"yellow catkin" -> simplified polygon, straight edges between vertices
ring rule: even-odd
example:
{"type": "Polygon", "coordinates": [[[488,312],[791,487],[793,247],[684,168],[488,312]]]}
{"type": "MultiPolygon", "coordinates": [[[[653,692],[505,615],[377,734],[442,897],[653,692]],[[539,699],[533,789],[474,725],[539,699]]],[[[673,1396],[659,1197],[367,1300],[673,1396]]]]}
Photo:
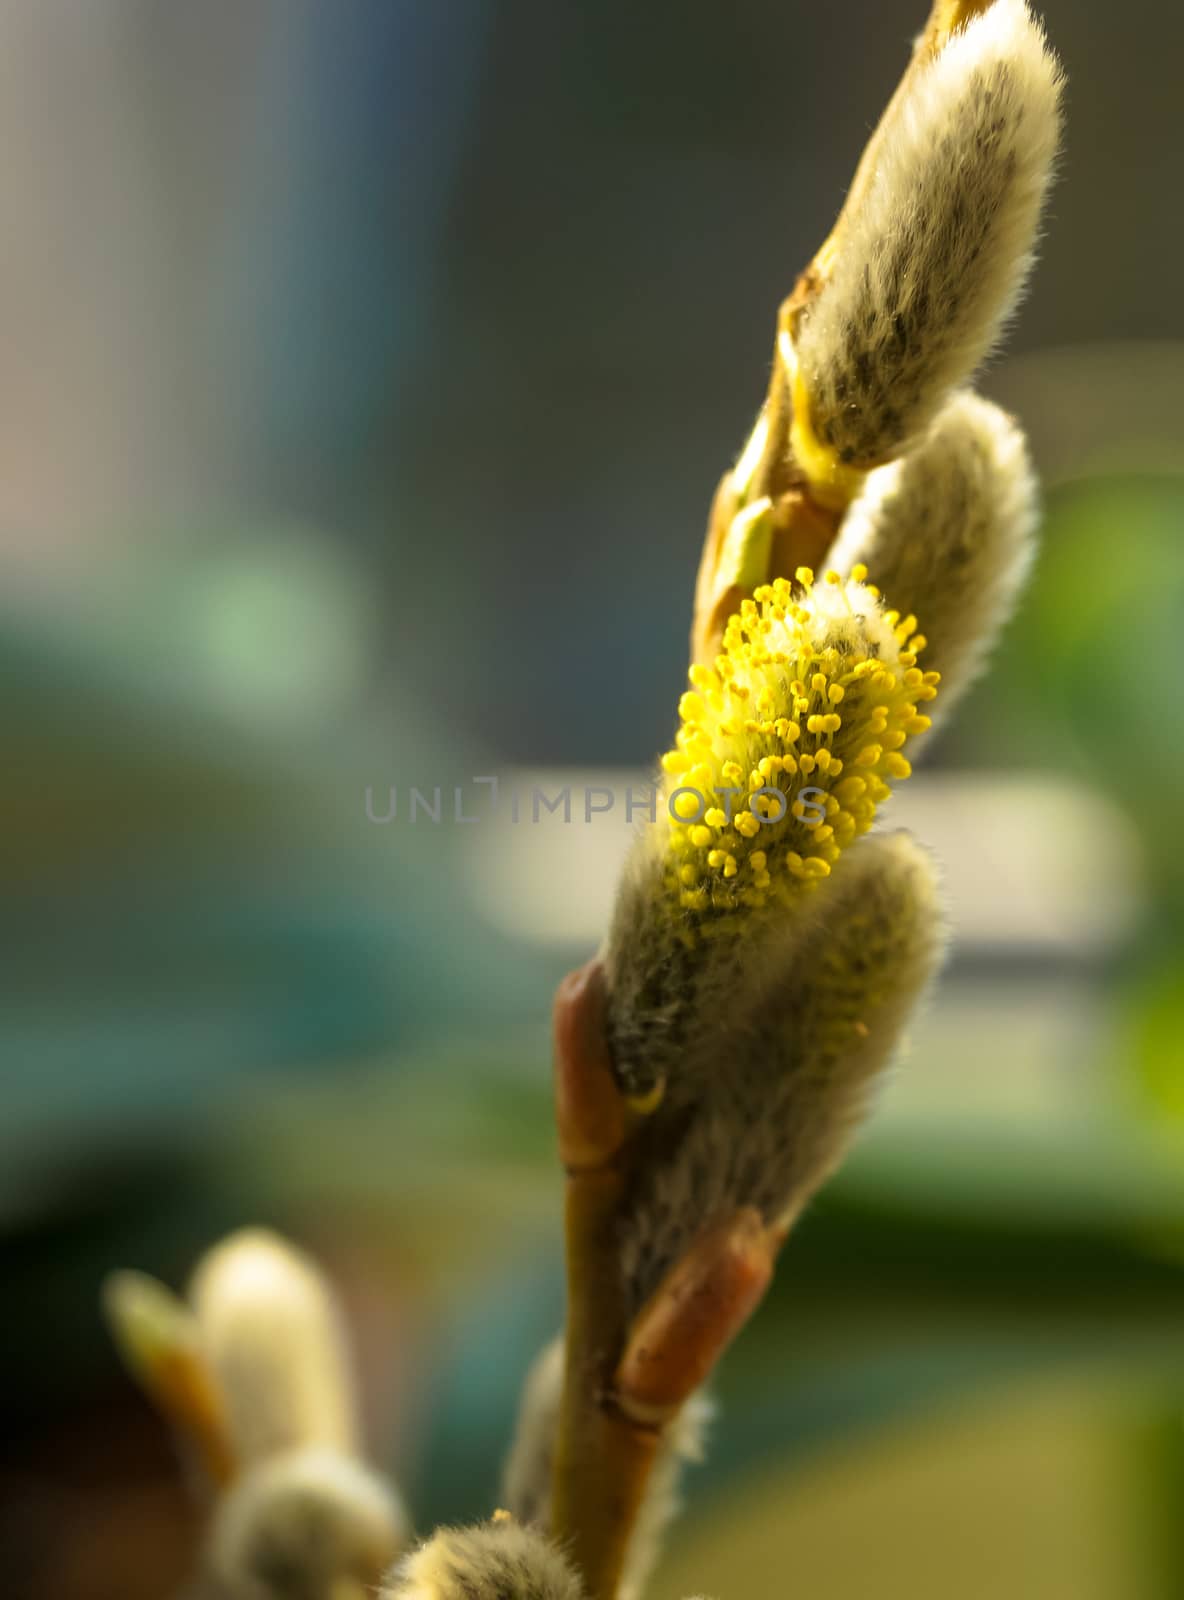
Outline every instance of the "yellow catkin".
{"type": "Polygon", "coordinates": [[[917,667],[917,618],[882,609],[862,565],[847,580],[832,570],[818,584],[811,569],[798,567],[793,584],[782,578],[759,589],[728,622],[715,667],[692,667],[691,688],[681,697],[675,747],[663,757],[668,836],[666,885],[672,904],[693,915],[699,935],[735,927],[728,914],[793,900],[827,876],[846,846],[870,828],[879,805],[911,769],[900,749],[929,723],[918,708],[936,696],[938,674],[917,667]]]}

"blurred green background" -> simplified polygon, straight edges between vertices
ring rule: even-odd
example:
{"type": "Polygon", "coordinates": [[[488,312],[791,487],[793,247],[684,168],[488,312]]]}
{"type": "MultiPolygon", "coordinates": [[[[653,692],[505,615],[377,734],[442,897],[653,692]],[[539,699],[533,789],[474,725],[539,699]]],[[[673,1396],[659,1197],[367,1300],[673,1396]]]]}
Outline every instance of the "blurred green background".
{"type": "MultiPolygon", "coordinates": [[[[447,822],[452,786],[497,774],[503,787],[628,782],[666,741],[682,679],[692,583],[708,503],[762,396],[777,303],[823,236],[924,10],[922,0],[548,3],[544,0],[104,0],[14,0],[0,8],[0,181],[7,211],[0,289],[0,818],[0,1293],[4,1306],[0,1558],[9,1593],[61,1600],[159,1600],[186,1571],[196,1525],[164,1433],[120,1372],[96,1313],[101,1274],[135,1264],[179,1284],[206,1243],[240,1222],[274,1222],[321,1253],[355,1320],[374,1455],[397,1471],[421,1525],[488,1512],[522,1373],[563,1315],[545,1025],[554,981],[595,947],[628,831],[620,810],[589,825],[447,822]],[[415,786],[444,789],[444,821],[369,822],[364,797],[415,786]]],[[[1182,15],[1091,0],[1048,0],[1045,20],[1069,71],[1069,138],[1033,291],[983,389],[1024,417],[1046,488],[1044,552],[993,669],[892,809],[943,857],[956,930],[947,976],[855,1157],[795,1233],[770,1302],[723,1367],[714,1442],[653,1594],[680,1595],[1155,1600],[1184,1596],[1184,724],[1184,316],[1179,305],[1182,15]]]]}

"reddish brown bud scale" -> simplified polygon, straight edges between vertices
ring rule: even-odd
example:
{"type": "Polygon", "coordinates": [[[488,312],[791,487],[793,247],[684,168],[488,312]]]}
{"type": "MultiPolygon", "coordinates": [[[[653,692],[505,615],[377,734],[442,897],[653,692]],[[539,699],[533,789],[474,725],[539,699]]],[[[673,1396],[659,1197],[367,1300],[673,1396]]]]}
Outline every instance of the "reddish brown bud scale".
{"type": "Polygon", "coordinates": [[[603,969],[598,958],[566,976],[557,989],[553,1013],[555,1115],[561,1161],[570,1173],[604,1166],[618,1153],[627,1136],[628,1110],[613,1075],[605,1029],[605,987],[603,969]]]}
{"type": "Polygon", "coordinates": [[[660,1421],[670,1416],[704,1383],[728,1344],[742,1328],[762,1298],[772,1277],[776,1245],[757,1209],[747,1206],[703,1233],[669,1273],[637,1319],[616,1376],[616,1396],[623,1409],[637,1420],[660,1421]]]}

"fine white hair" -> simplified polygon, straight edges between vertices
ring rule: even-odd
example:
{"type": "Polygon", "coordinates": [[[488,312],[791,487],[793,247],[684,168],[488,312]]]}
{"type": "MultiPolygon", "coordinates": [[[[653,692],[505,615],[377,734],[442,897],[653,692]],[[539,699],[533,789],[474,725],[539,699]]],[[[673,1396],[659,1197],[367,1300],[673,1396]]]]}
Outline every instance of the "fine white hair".
{"type": "Polygon", "coordinates": [[[941,673],[940,693],[929,711],[935,722],[946,717],[979,672],[1012,610],[1032,563],[1039,512],[1037,487],[1023,432],[1002,409],[966,391],[951,398],[916,447],[901,459],[873,472],[848,512],[828,559],[841,571],[861,562],[891,608],[916,615],[926,642],[921,665],[941,673]]]}
{"type": "Polygon", "coordinates": [[[889,460],[929,424],[949,389],[965,381],[990,351],[1020,296],[1031,265],[1041,211],[1053,170],[1060,132],[1061,68],[1023,0],[999,0],[955,32],[938,53],[910,73],[908,93],[893,100],[877,137],[875,167],[839,223],[833,260],[823,271],[820,287],[804,304],[795,329],[795,444],[805,458],[821,449],[842,465],[865,470],[889,460]]]}

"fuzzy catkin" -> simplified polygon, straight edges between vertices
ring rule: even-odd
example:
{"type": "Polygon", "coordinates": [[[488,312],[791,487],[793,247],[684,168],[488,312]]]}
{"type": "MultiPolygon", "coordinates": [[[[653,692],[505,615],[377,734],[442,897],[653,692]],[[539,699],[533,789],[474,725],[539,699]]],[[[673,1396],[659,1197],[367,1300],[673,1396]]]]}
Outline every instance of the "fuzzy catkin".
{"type": "Polygon", "coordinates": [[[196,1268],[188,1294],[200,1328],[204,1351],[222,1389],[236,1457],[245,1466],[299,1446],[321,1446],[351,1455],[358,1447],[352,1379],[340,1314],[331,1288],[313,1261],[274,1233],[255,1228],[238,1231],[209,1251],[196,1268]]]}
{"type": "Polygon", "coordinates": [[[771,1226],[787,1226],[843,1157],[866,1108],[873,1086],[891,1059],[902,1027],[939,963],[945,937],[931,858],[907,834],[875,835],[854,849],[803,919],[787,929],[776,964],[768,963],[759,995],[748,996],[743,1006],[721,1009],[698,1043],[703,1062],[714,1065],[661,1107],[646,1124],[623,1228],[622,1254],[632,1307],[639,1309],[705,1226],[741,1206],[754,1206],[771,1226]]]}
{"type": "Polygon", "coordinates": [[[975,678],[1013,608],[1031,565],[1038,519],[1037,487],[1022,429],[1000,408],[969,392],[951,397],[920,442],[902,459],[872,473],[847,515],[829,558],[840,569],[863,562],[890,606],[924,617],[925,663],[941,673],[941,693],[930,715],[944,718],[975,678]]]}
{"type": "Polygon", "coordinates": [[[543,1532],[505,1517],[475,1527],[438,1529],[434,1535],[408,1554],[386,1578],[377,1600],[581,1600],[583,1590],[577,1576],[559,1548],[543,1532]]]}
{"type": "Polygon", "coordinates": [[[289,1452],[256,1464],[223,1495],[216,1506],[206,1545],[206,1565],[228,1600],[338,1600],[348,1594],[364,1597],[397,1554],[408,1532],[405,1514],[397,1496],[366,1467],[333,1451],[314,1448],[289,1452]]]}
{"type": "Polygon", "coordinates": [[[876,167],[855,208],[843,216],[834,257],[818,290],[803,306],[793,333],[796,449],[806,464],[821,452],[846,467],[866,470],[890,459],[928,425],[948,391],[965,380],[989,352],[1019,298],[1031,264],[1041,209],[1050,182],[1060,131],[1061,71],[1023,0],[1000,0],[955,33],[941,51],[912,75],[909,93],[893,103],[878,139],[876,167]]]}

